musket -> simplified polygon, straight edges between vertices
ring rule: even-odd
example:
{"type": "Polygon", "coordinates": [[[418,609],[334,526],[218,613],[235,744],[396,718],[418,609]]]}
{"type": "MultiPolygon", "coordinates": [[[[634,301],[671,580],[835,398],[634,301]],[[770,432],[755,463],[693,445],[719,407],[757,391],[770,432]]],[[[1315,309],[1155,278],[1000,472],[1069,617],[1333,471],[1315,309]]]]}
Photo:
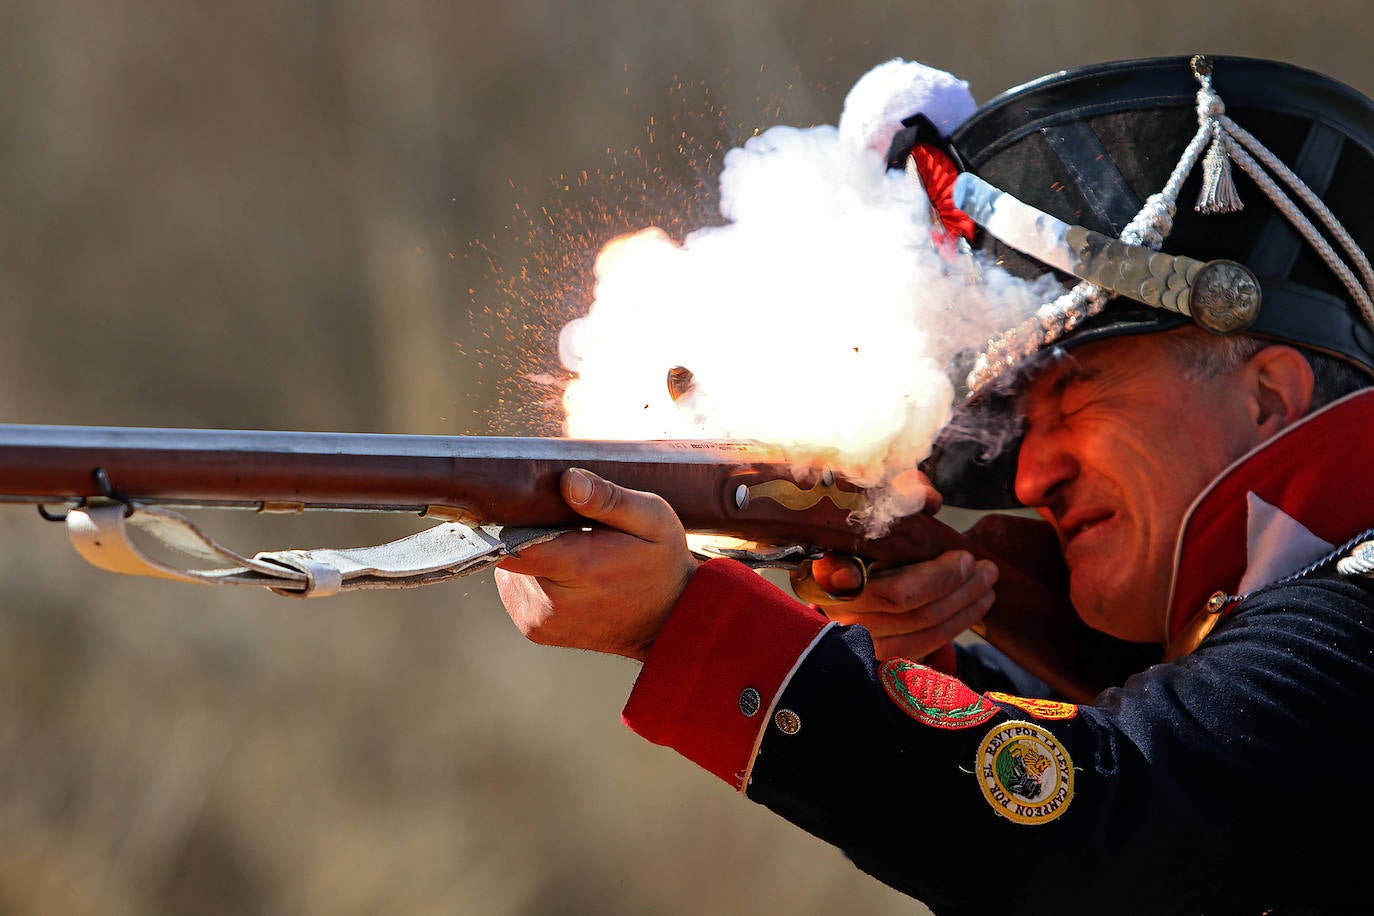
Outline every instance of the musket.
{"type": "Polygon", "coordinates": [[[327,594],[345,587],[427,584],[468,573],[538,540],[588,523],[561,499],[558,479],[568,467],[582,467],[624,486],[658,493],[673,507],[690,536],[729,537],[742,544],[697,547],[698,551],[791,570],[795,584],[804,584],[810,562],[826,554],[843,554],[873,568],[907,564],[959,548],[1000,564],[996,602],[976,632],[1067,698],[1083,702],[1151,661],[1157,649],[1114,641],[1080,623],[1063,593],[981,541],[923,513],[900,518],[880,537],[868,537],[854,518],[866,505],[865,490],[812,460],[797,461],[784,450],[754,442],[703,440],[613,441],[570,439],[0,424],[0,502],[36,504],[44,518],[63,520],[80,554],[102,568],[190,581],[264,585],[281,594],[327,594]],[[175,510],[218,508],[274,513],[320,510],[413,513],[438,523],[427,531],[377,548],[272,551],[245,558],[219,546],[175,510]],[[189,556],[230,561],[216,570],[177,571],[149,558],[127,538],[130,525],[140,526],[189,556]]]}

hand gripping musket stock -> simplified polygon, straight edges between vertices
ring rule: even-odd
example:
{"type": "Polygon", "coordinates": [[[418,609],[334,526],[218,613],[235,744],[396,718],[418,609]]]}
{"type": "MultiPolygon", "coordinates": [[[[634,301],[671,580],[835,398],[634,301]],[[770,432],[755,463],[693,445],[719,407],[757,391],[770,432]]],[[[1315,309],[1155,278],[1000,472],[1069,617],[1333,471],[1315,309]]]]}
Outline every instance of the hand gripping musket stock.
{"type": "Polygon", "coordinates": [[[989,641],[1068,697],[1083,701],[1124,674],[1115,646],[1077,621],[1063,596],[995,556],[987,547],[925,514],[900,519],[883,538],[867,539],[850,516],[864,505],[865,492],[820,467],[797,469],[784,452],[758,444],[703,440],[636,442],[536,438],[458,437],[257,431],[0,425],[0,501],[36,504],[45,518],[63,520],[80,555],[100,568],[184,582],[261,586],[283,595],[318,596],[349,589],[415,586],[443,581],[488,567],[504,556],[587,522],[568,508],[559,493],[559,478],[566,467],[583,467],[623,486],[656,492],[672,506],[691,535],[727,536],[748,542],[731,547],[696,546],[697,553],[733,556],[754,565],[801,569],[824,552],[845,554],[875,565],[897,565],[930,558],[957,547],[1000,562],[997,604],[980,629],[989,641]],[[239,508],[265,513],[317,510],[415,513],[438,523],[418,533],[378,547],[266,551],[247,557],[221,546],[175,509],[239,508]],[[154,558],[129,538],[133,527],[185,557],[214,566],[190,570],[154,558]]]}

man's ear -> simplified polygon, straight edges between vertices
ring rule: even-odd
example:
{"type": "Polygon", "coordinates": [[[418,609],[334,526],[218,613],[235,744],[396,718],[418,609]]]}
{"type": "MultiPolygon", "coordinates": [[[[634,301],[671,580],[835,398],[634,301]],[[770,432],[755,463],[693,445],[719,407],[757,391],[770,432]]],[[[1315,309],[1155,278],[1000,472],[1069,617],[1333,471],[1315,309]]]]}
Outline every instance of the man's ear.
{"type": "Polygon", "coordinates": [[[1252,418],[1262,435],[1267,436],[1274,434],[1307,414],[1312,405],[1315,380],[1311,366],[1301,352],[1286,345],[1272,345],[1259,350],[1247,362],[1244,370],[1252,396],[1252,418]]]}

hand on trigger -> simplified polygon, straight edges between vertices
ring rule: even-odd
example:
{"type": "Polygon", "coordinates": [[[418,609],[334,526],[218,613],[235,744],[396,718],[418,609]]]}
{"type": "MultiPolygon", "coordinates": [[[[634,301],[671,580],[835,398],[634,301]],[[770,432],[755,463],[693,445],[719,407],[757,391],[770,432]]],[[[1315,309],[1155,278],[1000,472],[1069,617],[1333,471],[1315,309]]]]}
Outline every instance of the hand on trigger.
{"type": "Polygon", "coordinates": [[[562,494],[570,507],[599,525],[589,531],[572,531],[501,561],[496,572],[497,591],[515,625],[532,642],[610,653],[643,660],[667,617],[699,564],[688,549],[683,528],[670,506],[658,495],[620,487],[582,469],[569,469],[561,480],[562,494]]]}
{"type": "MultiPolygon", "coordinates": [[[[918,660],[941,648],[985,616],[995,598],[993,587],[999,573],[992,561],[978,561],[966,551],[951,550],[930,561],[885,570],[871,575],[860,593],[853,600],[817,603],[829,618],[840,623],[863,626],[871,633],[878,658],[903,657],[918,660]]],[[[849,592],[860,583],[860,573],[851,563],[820,569],[812,568],[819,586],[835,595],[849,592]]]]}

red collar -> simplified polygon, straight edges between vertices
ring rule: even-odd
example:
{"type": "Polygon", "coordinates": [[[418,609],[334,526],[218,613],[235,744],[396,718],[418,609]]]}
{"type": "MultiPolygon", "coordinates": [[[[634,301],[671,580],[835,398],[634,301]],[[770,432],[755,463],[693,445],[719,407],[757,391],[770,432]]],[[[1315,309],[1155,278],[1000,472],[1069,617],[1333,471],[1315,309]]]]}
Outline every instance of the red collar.
{"type": "Polygon", "coordinates": [[[1366,484],[1370,458],[1374,453],[1374,389],[1364,389],[1312,413],[1232,464],[1199,496],[1184,519],[1175,556],[1175,570],[1166,628],[1166,642],[1171,642],[1202,610],[1208,598],[1217,591],[1234,594],[1248,566],[1247,507],[1251,493],[1290,516],[1323,541],[1338,545],[1374,524],[1374,488],[1366,484]]]}

